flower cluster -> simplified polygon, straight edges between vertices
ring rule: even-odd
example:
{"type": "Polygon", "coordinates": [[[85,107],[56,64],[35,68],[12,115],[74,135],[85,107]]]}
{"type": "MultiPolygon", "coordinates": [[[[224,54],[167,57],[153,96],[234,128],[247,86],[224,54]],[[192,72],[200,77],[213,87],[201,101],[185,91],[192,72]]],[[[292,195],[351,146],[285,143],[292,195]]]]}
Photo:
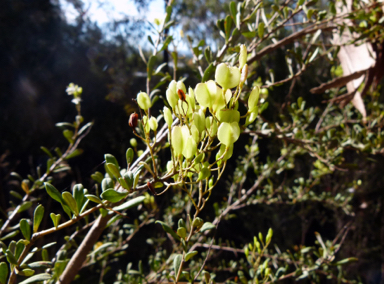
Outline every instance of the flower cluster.
{"type": "MultiPolygon", "coordinates": [[[[238,140],[242,129],[254,121],[258,115],[259,87],[255,87],[251,92],[248,98],[247,113],[242,116],[238,110],[240,94],[247,77],[248,67],[246,63],[247,55],[246,47],[242,45],[240,49],[239,62],[239,67],[231,67],[224,63],[218,64],[215,74],[215,81],[212,80],[197,84],[194,89],[189,86],[188,91],[182,81],[171,81],[167,89],[166,96],[169,106],[163,108],[163,116],[169,131],[168,137],[171,148],[172,158],[167,165],[167,177],[173,177],[176,184],[193,184],[205,181],[205,192],[210,192],[215,184],[211,176],[217,170],[217,181],[224,170],[227,160],[232,156],[234,143],[238,140]],[[211,153],[216,150],[215,160],[211,159],[211,153]]],[[[152,116],[148,118],[148,111],[152,104],[150,97],[145,92],[140,92],[137,97],[137,102],[139,106],[145,113],[141,121],[146,138],[142,140],[149,142],[148,138],[151,130],[156,132],[159,120],[152,116]]],[[[137,121],[137,114],[132,114],[131,121],[137,121]]],[[[131,127],[135,127],[137,123],[130,123],[131,127]]]]}

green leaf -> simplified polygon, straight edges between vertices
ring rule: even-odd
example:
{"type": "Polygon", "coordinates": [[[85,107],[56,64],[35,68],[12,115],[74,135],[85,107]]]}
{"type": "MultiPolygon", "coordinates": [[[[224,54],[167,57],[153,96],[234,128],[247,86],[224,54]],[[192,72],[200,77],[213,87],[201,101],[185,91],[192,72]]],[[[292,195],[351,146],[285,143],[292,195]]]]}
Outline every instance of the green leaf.
{"type": "Polygon", "coordinates": [[[73,144],[74,140],[73,139],[73,135],[74,135],[73,131],[67,129],[63,131],[63,135],[67,140],[70,144],[73,144]]]}
{"type": "Polygon", "coordinates": [[[265,26],[264,22],[260,22],[258,28],[258,35],[260,39],[262,39],[264,35],[264,32],[265,26]]]}
{"type": "Polygon", "coordinates": [[[138,205],[144,201],[145,197],[143,196],[139,196],[124,203],[120,205],[113,208],[113,210],[118,211],[125,210],[134,207],[138,206],[138,205]]]}
{"type": "Polygon", "coordinates": [[[106,165],[111,173],[112,173],[115,178],[118,179],[120,177],[121,177],[120,171],[119,170],[116,166],[115,164],[111,163],[106,163],[106,165]]]}
{"type": "Polygon", "coordinates": [[[58,202],[62,204],[63,202],[62,197],[60,193],[52,184],[45,182],[44,185],[47,192],[50,197],[58,202]]]}
{"type": "Polygon", "coordinates": [[[215,71],[215,68],[213,63],[211,63],[206,69],[204,72],[204,74],[202,78],[202,82],[206,82],[207,81],[211,78],[215,71]]]}
{"type": "Polygon", "coordinates": [[[6,284],[7,282],[8,273],[9,273],[8,267],[7,263],[3,262],[1,262],[0,265],[0,284],[6,284]]]}
{"type": "Polygon", "coordinates": [[[69,207],[72,212],[77,216],[79,215],[79,212],[76,201],[72,195],[72,194],[66,191],[62,193],[62,197],[65,202],[69,207]]]}
{"type": "Polygon", "coordinates": [[[210,63],[212,60],[212,52],[210,47],[208,45],[204,50],[204,55],[208,63],[210,63]]]}
{"type": "Polygon", "coordinates": [[[113,189],[108,189],[101,194],[101,198],[111,202],[114,203],[118,202],[123,199],[123,198],[127,196],[128,193],[126,192],[118,192],[113,189]]]}
{"type": "Polygon", "coordinates": [[[333,264],[334,265],[343,265],[351,262],[355,262],[358,261],[358,258],[354,257],[349,257],[351,258],[347,258],[339,261],[333,264]]]}
{"type": "Polygon", "coordinates": [[[23,198],[23,196],[19,194],[19,193],[12,190],[9,192],[9,193],[16,198],[22,200],[23,198]]]}
{"type": "Polygon", "coordinates": [[[25,276],[29,277],[30,276],[34,275],[35,271],[31,269],[27,268],[25,269],[24,269],[18,272],[18,275],[25,276]]]}
{"type": "Polygon", "coordinates": [[[0,239],[1,241],[15,237],[19,232],[19,230],[16,230],[6,235],[0,239]]]}
{"type": "Polygon", "coordinates": [[[20,224],[20,229],[23,235],[26,240],[30,241],[31,235],[31,229],[29,224],[27,220],[28,219],[22,219],[19,224],[20,224]]]}
{"type": "Polygon", "coordinates": [[[113,188],[114,186],[113,180],[109,178],[104,178],[101,183],[102,191],[104,191],[110,188],[113,188]]]}
{"type": "Polygon", "coordinates": [[[23,211],[27,210],[31,207],[33,203],[31,201],[27,201],[25,202],[19,207],[18,212],[19,213],[23,212],[23,211]]]}
{"type": "Polygon", "coordinates": [[[97,183],[101,183],[104,177],[102,173],[98,171],[95,172],[95,173],[91,175],[91,178],[97,182],[97,183]]]}
{"type": "Polygon", "coordinates": [[[114,164],[119,170],[120,167],[117,160],[113,155],[109,154],[105,154],[104,156],[106,163],[110,163],[114,164]]]}
{"type": "Polygon", "coordinates": [[[15,254],[15,258],[18,259],[19,259],[19,258],[25,247],[25,245],[26,241],[21,239],[21,240],[18,241],[16,245],[15,254]]]}
{"type": "Polygon", "coordinates": [[[177,230],[177,235],[183,239],[185,239],[187,235],[187,233],[186,228],[182,227],[179,227],[177,230]]]}
{"type": "Polygon", "coordinates": [[[52,266],[52,262],[48,261],[40,261],[36,262],[30,263],[27,265],[29,268],[36,269],[44,269],[51,268],[52,266]]]}
{"type": "Polygon", "coordinates": [[[133,185],[132,187],[134,190],[137,186],[139,179],[140,174],[143,167],[142,165],[141,165],[134,174],[133,185]]]}
{"type": "Polygon", "coordinates": [[[230,36],[230,32],[232,27],[233,21],[231,17],[232,16],[227,15],[227,17],[225,19],[225,38],[226,42],[227,42],[230,36]]]}
{"type": "Polygon", "coordinates": [[[84,188],[82,184],[76,184],[73,188],[73,196],[76,202],[78,210],[79,211],[81,210],[84,204],[85,200],[85,199],[84,195],[86,190],[84,190],[84,188]]]}
{"type": "Polygon", "coordinates": [[[105,243],[100,246],[95,250],[93,251],[89,254],[87,255],[89,256],[94,255],[106,248],[114,245],[114,243],[110,242],[106,243],[105,243]]]}
{"type": "Polygon", "coordinates": [[[173,264],[175,275],[178,275],[179,270],[181,267],[182,262],[182,258],[183,258],[181,254],[177,254],[174,259],[173,264]]]}
{"type": "Polygon", "coordinates": [[[19,283],[20,284],[26,284],[40,282],[48,280],[49,280],[53,277],[51,275],[46,273],[41,273],[43,274],[38,274],[27,279],[19,283]]]}
{"type": "Polygon", "coordinates": [[[13,264],[14,265],[18,265],[17,260],[12,252],[8,249],[6,251],[6,257],[9,263],[13,264]]]}
{"type": "Polygon", "coordinates": [[[200,232],[202,232],[216,228],[217,227],[213,224],[209,222],[205,222],[202,227],[201,226],[200,232]]]}
{"type": "Polygon", "coordinates": [[[86,124],[78,131],[78,134],[79,136],[87,130],[87,129],[93,125],[93,122],[90,122],[86,124]]]}
{"type": "Polygon", "coordinates": [[[33,231],[34,233],[37,232],[40,224],[41,223],[44,216],[44,208],[41,204],[37,206],[34,212],[33,227],[33,231]]]}
{"type": "Polygon", "coordinates": [[[150,80],[153,72],[154,67],[156,60],[156,56],[152,55],[151,55],[148,61],[147,68],[147,72],[148,80],[150,80]]]}
{"type": "Polygon", "coordinates": [[[96,196],[91,194],[86,194],[85,197],[91,201],[92,201],[99,204],[103,204],[101,200],[96,196]]]}
{"type": "Polygon", "coordinates": [[[157,221],[154,223],[161,224],[165,232],[169,233],[173,238],[179,241],[180,241],[180,237],[165,223],[161,221],[157,221]]]}
{"type": "Polygon", "coordinates": [[[149,42],[150,42],[153,47],[154,45],[153,41],[150,35],[148,35],[147,38],[149,42]]]}
{"type": "Polygon", "coordinates": [[[230,11],[230,13],[233,19],[235,19],[236,18],[237,10],[236,4],[233,0],[232,3],[231,1],[229,5],[230,11]]]}
{"type": "Polygon", "coordinates": [[[42,146],[39,148],[44,151],[50,158],[53,158],[53,155],[52,154],[46,147],[42,146]]]}
{"type": "Polygon", "coordinates": [[[49,243],[41,247],[44,249],[48,248],[55,245],[57,242],[53,242],[49,243]]]}
{"type": "Polygon", "coordinates": [[[164,27],[164,29],[168,29],[176,22],[172,20],[172,21],[167,22],[167,23],[164,27]]]}
{"type": "Polygon", "coordinates": [[[192,252],[188,252],[185,256],[185,262],[186,262],[198,253],[197,251],[190,251],[192,252]]]}
{"type": "Polygon", "coordinates": [[[84,152],[83,149],[80,149],[78,148],[74,150],[64,158],[67,160],[73,158],[80,155],[84,152]]]}
{"type": "Polygon", "coordinates": [[[253,39],[256,35],[256,32],[254,31],[250,32],[242,32],[241,34],[245,37],[249,39],[253,39]]]}
{"type": "Polygon", "coordinates": [[[126,157],[127,165],[130,165],[132,162],[134,158],[134,152],[132,148],[128,148],[126,152],[126,157]]]}
{"type": "Polygon", "coordinates": [[[238,140],[238,139],[240,135],[240,128],[238,123],[236,122],[229,123],[223,122],[225,123],[221,123],[220,127],[219,127],[217,136],[220,142],[228,147],[238,140]]]}
{"type": "Polygon", "coordinates": [[[57,229],[61,218],[61,215],[59,214],[55,215],[57,214],[51,213],[50,216],[53,222],[55,228],[57,229]]]}
{"type": "Polygon", "coordinates": [[[216,23],[220,31],[224,32],[225,31],[225,27],[224,26],[225,20],[223,19],[218,19],[216,23]]]}
{"type": "Polygon", "coordinates": [[[173,39],[173,37],[171,36],[167,36],[167,37],[164,42],[161,48],[158,52],[161,52],[166,49],[173,39]]]}

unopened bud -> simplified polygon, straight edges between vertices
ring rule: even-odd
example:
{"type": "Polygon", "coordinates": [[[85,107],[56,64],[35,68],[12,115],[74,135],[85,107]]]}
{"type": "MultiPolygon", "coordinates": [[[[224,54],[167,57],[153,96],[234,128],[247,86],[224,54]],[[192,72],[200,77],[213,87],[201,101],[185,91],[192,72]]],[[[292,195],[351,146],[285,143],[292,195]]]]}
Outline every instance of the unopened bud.
{"type": "Polygon", "coordinates": [[[169,128],[171,128],[173,121],[171,110],[167,107],[164,107],[163,111],[164,115],[164,119],[166,122],[169,128]]]}
{"type": "Polygon", "coordinates": [[[138,114],[134,112],[134,113],[131,114],[129,119],[129,123],[128,123],[130,127],[134,129],[135,128],[137,127],[138,121],[138,114]]]}
{"type": "Polygon", "coordinates": [[[247,78],[248,70],[248,66],[246,63],[241,70],[243,71],[241,71],[240,86],[242,87],[245,82],[247,78]]]}
{"type": "Polygon", "coordinates": [[[130,145],[135,148],[137,147],[137,143],[138,144],[136,139],[135,138],[131,138],[130,141],[130,145]]]}
{"type": "Polygon", "coordinates": [[[245,45],[244,44],[240,46],[239,64],[239,67],[241,70],[246,63],[247,61],[247,49],[245,45]]]}
{"type": "Polygon", "coordinates": [[[152,116],[149,120],[149,125],[151,130],[156,131],[158,127],[158,124],[156,118],[152,116]]]}
{"type": "Polygon", "coordinates": [[[204,222],[201,218],[197,217],[193,220],[192,225],[192,227],[196,228],[198,230],[201,228],[204,223],[204,222]]]}
{"type": "Polygon", "coordinates": [[[215,79],[218,84],[224,89],[230,89],[235,87],[239,85],[240,79],[240,71],[239,69],[235,67],[230,67],[226,65],[228,64],[222,63],[217,66],[215,74],[215,79]]]}
{"type": "Polygon", "coordinates": [[[150,190],[153,195],[157,195],[157,194],[152,184],[153,183],[147,182],[147,186],[149,190],[150,190]]]}
{"type": "Polygon", "coordinates": [[[137,101],[138,103],[140,108],[146,111],[147,110],[151,107],[151,101],[147,93],[143,92],[140,92],[137,96],[137,101]]]}
{"type": "Polygon", "coordinates": [[[178,89],[177,92],[178,95],[180,100],[185,101],[186,99],[186,95],[182,89],[178,89]]]}

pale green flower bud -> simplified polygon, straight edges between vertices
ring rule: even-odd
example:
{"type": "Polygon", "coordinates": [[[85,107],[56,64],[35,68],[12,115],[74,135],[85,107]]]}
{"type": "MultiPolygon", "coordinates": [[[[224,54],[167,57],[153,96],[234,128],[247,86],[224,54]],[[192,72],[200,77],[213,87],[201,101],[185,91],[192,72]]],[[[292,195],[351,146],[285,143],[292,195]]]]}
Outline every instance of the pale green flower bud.
{"type": "Polygon", "coordinates": [[[256,107],[246,118],[245,126],[247,126],[255,121],[258,115],[258,107],[256,107]]]}
{"type": "Polygon", "coordinates": [[[210,177],[211,173],[210,169],[208,168],[209,167],[203,166],[199,172],[198,179],[197,181],[203,180],[210,177]]]}
{"type": "Polygon", "coordinates": [[[185,84],[181,81],[178,81],[176,84],[176,93],[178,89],[180,89],[185,93],[187,93],[186,90],[185,84]]]}
{"type": "Polygon", "coordinates": [[[196,126],[194,125],[192,125],[191,128],[192,136],[196,143],[197,145],[200,141],[199,136],[199,132],[196,126]]]}
{"type": "Polygon", "coordinates": [[[232,93],[230,89],[228,89],[225,94],[225,102],[227,105],[230,101],[232,97],[232,93]]]}
{"type": "Polygon", "coordinates": [[[247,79],[248,71],[248,66],[246,63],[241,70],[241,71],[240,85],[241,89],[247,79]]]}
{"type": "Polygon", "coordinates": [[[175,126],[172,130],[172,142],[171,140],[172,147],[174,151],[175,156],[178,156],[182,154],[183,150],[183,137],[182,128],[179,126],[175,126]]]}
{"type": "Polygon", "coordinates": [[[177,84],[175,80],[171,81],[166,92],[166,94],[167,100],[173,110],[174,109],[179,99],[178,94],[177,96],[177,91],[176,86],[177,84]]]}
{"type": "Polygon", "coordinates": [[[143,92],[140,92],[137,96],[137,101],[140,108],[146,111],[151,107],[151,101],[147,93],[143,92]]]}
{"type": "Polygon", "coordinates": [[[145,133],[149,133],[150,131],[149,121],[147,116],[143,116],[142,121],[143,126],[145,133]]]}
{"type": "Polygon", "coordinates": [[[171,159],[170,161],[168,161],[166,166],[167,170],[167,172],[171,172],[173,169],[173,163],[171,159]]]}
{"type": "Polygon", "coordinates": [[[204,222],[201,218],[197,217],[193,220],[192,225],[192,227],[197,229],[198,230],[203,226],[204,222]]]}
{"type": "Polygon", "coordinates": [[[240,120],[240,112],[236,110],[222,109],[217,113],[217,118],[218,118],[220,122],[226,122],[230,123],[233,122],[237,122],[237,124],[240,120]]]}
{"type": "Polygon", "coordinates": [[[177,235],[183,239],[185,239],[187,235],[187,232],[185,228],[183,227],[181,227],[177,229],[177,235]]]}
{"type": "Polygon", "coordinates": [[[248,99],[248,111],[251,112],[256,109],[259,101],[260,88],[257,86],[255,87],[254,87],[248,99]]]}
{"type": "Polygon", "coordinates": [[[135,148],[136,148],[138,144],[136,139],[135,138],[131,138],[130,141],[130,145],[135,148]]]}
{"type": "Polygon", "coordinates": [[[228,147],[232,144],[237,141],[240,135],[240,130],[239,123],[235,122],[229,123],[225,122],[220,125],[220,126],[218,130],[218,138],[220,142],[228,147]]]}
{"type": "Polygon", "coordinates": [[[222,63],[217,66],[215,74],[215,79],[218,84],[224,89],[230,89],[235,87],[239,85],[240,81],[240,71],[238,68],[234,67],[229,67],[224,63],[222,63]]]}
{"type": "Polygon", "coordinates": [[[199,112],[197,112],[193,113],[193,122],[195,126],[196,126],[200,133],[202,133],[205,129],[205,115],[203,111],[203,110],[200,109],[199,112]]]}
{"type": "Polygon", "coordinates": [[[187,102],[191,99],[187,96],[186,101],[179,100],[175,109],[175,113],[179,115],[186,116],[192,114],[192,110],[191,110],[189,102],[187,102]]]}
{"type": "Polygon", "coordinates": [[[164,119],[167,124],[169,128],[171,128],[173,121],[172,113],[170,109],[168,107],[164,107],[163,109],[164,119]]]}
{"type": "Polygon", "coordinates": [[[239,65],[240,71],[246,63],[247,61],[247,49],[245,45],[243,43],[240,47],[239,64],[239,65]]]}
{"type": "Polygon", "coordinates": [[[217,111],[225,107],[225,105],[224,98],[222,93],[222,89],[218,87],[214,81],[211,80],[205,83],[198,83],[195,89],[195,93],[196,99],[198,102],[204,109],[208,107],[211,110],[215,113],[217,111]]]}
{"type": "Polygon", "coordinates": [[[156,131],[158,127],[158,124],[156,118],[152,116],[149,120],[149,125],[151,130],[156,131]]]}
{"type": "Polygon", "coordinates": [[[189,137],[183,137],[185,142],[184,144],[183,155],[186,159],[191,159],[197,152],[197,144],[193,138],[192,135],[187,136],[189,137]]]}
{"type": "Polygon", "coordinates": [[[196,107],[194,92],[192,88],[190,87],[189,87],[188,91],[189,101],[187,98],[189,105],[190,103],[190,107],[192,112],[195,111],[196,107]]]}
{"type": "MultiPolygon", "coordinates": [[[[224,161],[230,159],[233,153],[233,145],[235,144],[233,144],[229,146],[227,152],[223,158],[222,161],[224,161]]],[[[220,158],[225,152],[227,148],[227,146],[223,144],[220,147],[220,148],[216,155],[216,160],[220,158]]],[[[219,165],[222,163],[218,162],[220,163],[219,165]]]]}
{"type": "Polygon", "coordinates": [[[216,135],[218,129],[217,122],[212,118],[214,117],[207,117],[205,123],[206,123],[206,127],[210,136],[213,137],[216,135]]]}

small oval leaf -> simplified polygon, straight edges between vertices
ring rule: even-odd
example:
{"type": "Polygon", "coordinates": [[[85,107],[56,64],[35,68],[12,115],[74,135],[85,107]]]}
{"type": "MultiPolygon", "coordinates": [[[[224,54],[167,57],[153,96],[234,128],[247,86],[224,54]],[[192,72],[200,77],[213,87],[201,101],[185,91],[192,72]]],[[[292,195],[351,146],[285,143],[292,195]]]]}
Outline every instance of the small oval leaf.
{"type": "Polygon", "coordinates": [[[121,201],[123,198],[127,196],[128,192],[120,192],[116,191],[113,189],[108,189],[102,193],[101,196],[104,199],[113,203],[121,201]]]}
{"type": "Polygon", "coordinates": [[[118,211],[125,210],[134,207],[138,206],[138,205],[144,201],[145,197],[143,196],[139,196],[124,203],[118,206],[113,208],[113,210],[118,211]]]}
{"type": "Polygon", "coordinates": [[[34,233],[38,231],[39,226],[43,218],[44,214],[44,208],[41,204],[37,206],[34,212],[33,227],[33,231],[34,233]]]}

